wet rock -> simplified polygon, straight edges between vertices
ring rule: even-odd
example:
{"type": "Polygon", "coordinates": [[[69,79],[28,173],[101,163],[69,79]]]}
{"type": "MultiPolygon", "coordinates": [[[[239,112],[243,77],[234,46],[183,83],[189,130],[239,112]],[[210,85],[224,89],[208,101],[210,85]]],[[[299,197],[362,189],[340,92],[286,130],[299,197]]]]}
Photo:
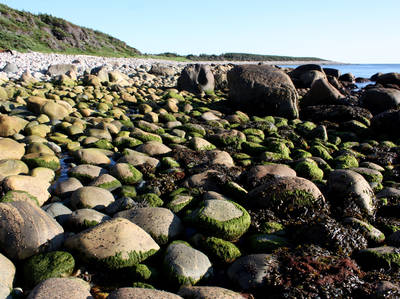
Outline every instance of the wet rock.
{"type": "Polygon", "coordinates": [[[63,239],[63,228],[52,218],[45,212],[36,206],[24,201],[17,201],[8,203],[0,203],[0,246],[9,258],[16,259],[24,259],[43,251],[56,249],[61,246],[63,239]]]}
{"type": "Polygon", "coordinates": [[[295,88],[289,77],[283,72],[273,67],[262,65],[238,65],[228,72],[228,79],[230,91],[230,96],[234,103],[241,106],[248,111],[252,111],[258,114],[264,114],[275,115],[290,118],[294,118],[298,117],[298,96],[295,88]]]}
{"type": "Polygon", "coordinates": [[[93,186],[103,188],[111,192],[121,187],[122,185],[120,181],[119,181],[114,177],[108,174],[104,174],[93,180],[90,184],[90,186],[93,186]]]}
{"type": "Polygon", "coordinates": [[[116,163],[111,169],[111,174],[115,176],[118,179],[124,184],[132,185],[137,183],[141,181],[143,177],[143,174],[137,169],[132,165],[128,163],[116,163]]]}
{"type": "Polygon", "coordinates": [[[210,275],[212,270],[210,261],[204,253],[191,247],[186,242],[175,241],[167,247],[165,256],[163,262],[165,274],[167,275],[171,282],[178,286],[185,285],[194,285],[201,279],[210,275]]]}
{"type": "Polygon", "coordinates": [[[381,247],[369,248],[359,251],[356,257],[357,262],[361,265],[363,269],[379,269],[381,268],[388,269],[392,267],[400,267],[400,249],[395,247],[387,246],[383,246],[381,247]]]}
{"type": "Polygon", "coordinates": [[[110,269],[116,269],[133,266],[144,260],[158,251],[159,247],[155,241],[141,228],[128,220],[121,218],[115,218],[109,221],[106,221],[94,227],[84,231],[67,239],[64,244],[68,248],[77,252],[83,259],[89,263],[93,263],[97,266],[104,266],[110,269]]]}
{"type": "Polygon", "coordinates": [[[39,284],[32,290],[27,298],[32,299],[60,298],[64,298],[67,293],[69,299],[93,299],[90,293],[90,287],[88,283],[81,279],[73,278],[49,278],[39,284]]]}
{"type": "Polygon", "coordinates": [[[100,149],[92,148],[88,148],[86,149],[81,149],[77,150],[74,154],[79,160],[82,164],[99,165],[103,165],[110,164],[111,162],[110,158],[100,149]]]}

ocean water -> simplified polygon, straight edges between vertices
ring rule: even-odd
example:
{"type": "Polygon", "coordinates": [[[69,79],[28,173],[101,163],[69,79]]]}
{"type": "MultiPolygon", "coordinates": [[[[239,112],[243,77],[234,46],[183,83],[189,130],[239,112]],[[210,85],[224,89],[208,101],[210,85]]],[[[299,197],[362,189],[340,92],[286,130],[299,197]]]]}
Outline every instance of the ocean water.
{"type": "MultiPolygon", "coordinates": [[[[322,67],[334,68],[340,70],[341,74],[352,73],[356,77],[369,78],[373,75],[379,72],[383,73],[387,73],[394,72],[400,73],[400,64],[334,64],[330,65],[322,65],[322,67]]],[[[287,67],[294,68],[299,65],[279,65],[282,67],[287,67]]]]}

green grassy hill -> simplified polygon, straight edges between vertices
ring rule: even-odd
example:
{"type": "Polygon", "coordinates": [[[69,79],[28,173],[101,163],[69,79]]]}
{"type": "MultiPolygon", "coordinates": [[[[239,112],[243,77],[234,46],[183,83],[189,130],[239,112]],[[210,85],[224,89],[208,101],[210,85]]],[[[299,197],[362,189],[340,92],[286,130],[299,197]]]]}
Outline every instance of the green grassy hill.
{"type": "Polygon", "coordinates": [[[82,54],[119,57],[122,56],[133,56],[142,54],[138,50],[111,36],[94,30],[75,25],[63,19],[44,14],[40,14],[36,15],[28,12],[16,10],[0,3],[0,48],[17,50],[23,52],[28,50],[42,52],[55,52],[73,54],[82,54]]]}

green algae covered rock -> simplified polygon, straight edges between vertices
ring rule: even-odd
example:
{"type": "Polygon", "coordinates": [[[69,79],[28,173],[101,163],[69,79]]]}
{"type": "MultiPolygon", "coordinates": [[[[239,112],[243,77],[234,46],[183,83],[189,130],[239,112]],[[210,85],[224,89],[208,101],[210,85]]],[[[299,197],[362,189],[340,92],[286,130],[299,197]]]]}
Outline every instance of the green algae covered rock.
{"type": "Polygon", "coordinates": [[[135,197],[135,201],[143,203],[152,207],[161,207],[164,203],[160,197],[157,194],[153,193],[147,193],[135,197]]]}
{"type": "Polygon", "coordinates": [[[202,249],[206,252],[208,257],[213,261],[220,264],[227,264],[232,262],[241,256],[241,252],[237,246],[230,242],[219,238],[213,237],[207,237],[202,243],[202,249]]]}
{"type": "Polygon", "coordinates": [[[73,257],[70,253],[61,251],[56,251],[52,252],[46,253],[36,255],[32,257],[25,261],[23,267],[23,271],[24,277],[27,283],[31,286],[35,286],[40,282],[46,279],[53,277],[66,277],[71,275],[74,269],[75,265],[75,261],[73,257]]]}
{"type": "Polygon", "coordinates": [[[336,169],[357,168],[359,165],[358,161],[354,156],[350,155],[341,155],[334,158],[334,164],[336,169]]]}
{"type": "Polygon", "coordinates": [[[126,219],[120,218],[116,218],[104,222],[73,236],[69,237],[64,243],[65,247],[78,253],[83,260],[90,264],[100,267],[104,266],[110,269],[117,269],[134,266],[143,261],[148,257],[156,253],[159,249],[159,247],[149,234],[135,224],[126,219]]]}
{"type": "Polygon", "coordinates": [[[60,167],[60,162],[57,156],[51,154],[31,153],[32,154],[28,154],[24,155],[22,159],[30,168],[43,167],[49,168],[53,170],[58,170],[60,167]]]}
{"type": "Polygon", "coordinates": [[[33,203],[38,206],[39,206],[39,202],[37,198],[27,192],[19,190],[13,190],[9,191],[2,197],[0,201],[3,202],[23,201],[27,201],[33,203]]]}
{"type": "Polygon", "coordinates": [[[195,210],[190,217],[194,224],[205,233],[230,241],[239,239],[249,228],[251,219],[247,211],[240,205],[234,202],[226,200],[205,200],[198,209],[195,210]]]}
{"type": "Polygon", "coordinates": [[[379,268],[389,269],[393,267],[398,268],[400,267],[400,249],[395,247],[387,246],[383,246],[381,247],[369,248],[361,250],[357,253],[356,259],[361,266],[366,269],[370,270],[371,269],[381,269],[379,268]]]}
{"type": "Polygon", "coordinates": [[[128,163],[116,163],[111,169],[111,174],[124,184],[131,185],[135,184],[142,180],[143,176],[141,172],[132,165],[128,163]]]}
{"type": "Polygon", "coordinates": [[[248,242],[249,240],[249,246],[252,253],[266,253],[271,252],[281,247],[285,247],[289,246],[289,243],[287,239],[283,237],[272,234],[257,234],[249,237],[248,242]]]}
{"type": "Polygon", "coordinates": [[[324,173],[318,166],[318,164],[314,161],[310,159],[305,159],[295,165],[294,169],[299,176],[306,178],[313,181],[319,181],[323,179],[324,173]]]}

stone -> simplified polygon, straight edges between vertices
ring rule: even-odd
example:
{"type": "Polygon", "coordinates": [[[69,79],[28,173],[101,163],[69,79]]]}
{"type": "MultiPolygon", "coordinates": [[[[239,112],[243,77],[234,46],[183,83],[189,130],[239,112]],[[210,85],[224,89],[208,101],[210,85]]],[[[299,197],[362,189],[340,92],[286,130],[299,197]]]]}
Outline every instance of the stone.
{"type": "Polygon", "coordinates": [[[267,208],[274,212],[276,216],[285,219],[293,217],[294,219],[305,220],[306,216],[313,217],[322,212],[325,205],[325,199],[323,195],[316,185],[307,179],[299,177],[273,176],[268,179],[267,182],[255,188],[248,193],[248,204],[254,207],[267,208]]]}
{"type": "Polygon", "coordinates": [[[397,138],[400,137],[400,131],[397,129],[400,125],[400,110],[389,110],[375,115],[371,121],[371,128],[374,132],[375,134],[379,134],[379,136],[383,132],[387,135],[392,136],[397,138]]]}
{"type": "Polygon", "coordinates": [[[80,149],[74,152],[74,155],[78,158],[80,162],[84,164],[97,165],[103,165],[110,164],[111,162],[110,158],[100,149],[94,148],[88,148],[84,149],[80,149]]]}
{"type": "Polygon", "coordinates": [[[63,204],[59,202],[55,202],[44,206],[42,206],[42,209],[59,223],[62,225],[65,223],[69,216],[72,212],[70,209],[63,204]]]}
{"type": "Polygon", "coordinates": [[[69,170],[68,174],[72,177],[76,178],[82,182],[92,181],[92,180],[103,174],[108,172],[104,169],[98,166],[86,164],[81,164],[69,170]]]}
{"type": "Polygon", "coordinates": [[[163,262],[165,274],[174,285],[182,286],[183,285],[195,285],[201,278],[211,276],[212,267],[211,263],[206,255],[200,251],[193,248],[185,242],[175,241],[167,247],[165,256],[163,262]]]}
{"type": "Polygon", "coordinates": [[[25,201],[16,201],[7,203],[0,203],[0,247],[6,254],[8,258],[21,260],[29,257],[35,254],[49,250],[54,250],[60,247],[63,241],[63,228],[52,218],[48,214],[38,207],[25,201]]]}
{"type": "Polygon", "coordinates": [[[326,80],[322,79],[318,79],[312,84],[311,88],[307,94],[303,97],[300,103],[301,106],[307,106],[324,105],[337,104],[340,99],[345,97],[333,86],[326,80]]]}
{"type": "Polygon", "coordinates": [[[133,166],[138,166],[147,163],[153,167],[157,167],[160,165],[160,161],[156,158],[150,157],[140,152],[129,149],[125,149],[124,151],[124,155],[118,160],[117,159],[117,163],[128,163],[132,165],[133,166]]]}
{"type": "Polygon", "coordinates": [[[235,166],[234,162],[231,156],[228,152],[224,151],[216,150],[209,150],[211,151],[207,151],[207,155],[212,166],[213,165],[223,165],[229,168],[235,166]]]}
{"type": "Polygon", "coordinates": [[[346,224],[350,225],[355,228],[360,229],[365,235],[369,241],[374,243],[376,244],[381,243],[385,241],[385,235],[379,230],[370,224],[366,222],[353,217],[349,217],[344,219],[344,224],[346,224]]]}
{"type": "Polygon", "coordinates": [[[31,153],[29,154],[25,154],[22,158],[22,159],[31,169],[34,168],[41,167],[48,168],[55,171],[59,169],[60,169],[60,162],[57,156],[53,154],[35,153],[31,153]]]}
{"type": "Polygon", "coordinates": [[[65,219],[66,225],[74,231],[81,231],[96,225],[112,218],[107,215],[92,209],[83,208],[85,209],[79,209],[69,214],[65,219]]]}
{"type": "Polygon", "coordinates": [[[12,116],[1,114],[0,115],[0,136],[3,137],[8,137],[18,133],[25,128],[25,127],[28,123],[28,121],[16,116],[12,116]]]}
{"type": "Polygon", "coordinates": [[[22,174],[28,174],[29,170],[28,166],[23,162],[19,160],[10,159],[6,159],[4,160],[0,160],[0,180],[2,180],[6,177],[8,176],[22,174]]]}
{"type": "Polygon", "coordinates": [[[363,106],[369,110],[375,115],[390,109],[398,109],[400,104],[400,90],[392,88],[370,88],[365,91],[362,96],[361,99],[363,106]]]}
{"type": "Polygon", "coordinates": [[[117,163],[111,167],[110,171],[113,176],[114,176],[124,184],[131,185],[135,184],[141,181],[143,177],[143,174],[137,169],[132,165],[128,163],[117,163]]]}
{"type": "Polygon", "coordinates": [[[251,168],[246,172],[246,176],[248,184],[251,184],[252,182],[256,182],[260,180],[268,175],[285,176],[293,177],[297,176],[295,170],[284,164],[268,164],[264,165],[258,165],[254,166],[251,168]]]}
{"type": "MultiPolygon", "coordinates": [[[[372,80],[374,81],[381,84],[391,84],[400,85],[400,74],[398,73],[393,72],[389,73],[381,74],[377,76],[374,76],[376,77],[372,80]]],[[[372,77],[370,78],[372,79],[372,77]]]]}
{"type": "Polygon", "coordinates": [[[138,225],[148,233],[149,233],[154,240],[160,245],[168,244],[167,243],[178,236],[182,233],[184,228],[182,223],[180,219],[172,212],[169,209],[157,207],[147,207],[145,208],[135,208],[117,213],[114,217],[122,217],[127,219],[138,225]]]}
{"type": "Polygon", "coordinates": [[[247,298],[238,293],[231,290],[220,287],[212,286],[184,286],[178,291],[178,295],[182,296],[183,298],[202,299],[242,299],[247,298]]]}
{"type": "Polygon", "coordinates": [[[71,71],[76,72],[77,72],[77,68],[75,65],[71,64],[53,64],[55,65],[51,65],[48,67],[47,74],[52,77],[58,76],[60,75],[64,75],[71,71]]]}
{"type": "Polygon", "coordinates": [[[47,189],[51,186],[49,182],[37,177],[21,175],[11,175],[4,179],[3,183],[3,187],[7,190],[13,190],[18,191],[16,190],[24,191],[28,193],[36,198],[40,207],[50,198],[50,194],[47,189]]]}
{"type": "Polygon", "coordinates": [[[76,235],[70,237],[65,241],[64,245],[71,250],[78,252],[82,259],[89,263],[93,263],[98,266],[104,266],[110,269],[118,269],[133,266],[143,261],[148,257],[156,253],[160,248],[154,240],[145,231],[135,224],[128,220],[123,218],[115,218],[101,223],[76,235]]]}
{"type": "Polygon", "coordinates": [[[66,180],[57,182],[54,191],[55,195],[63,197],[68,197],[76,190],[84,186],[82,184],[77,178],[71,177],[66,180]]]}
{"type": "Polygon", "coordinates": [[[356,261],[364,268],[368,270],[378,269],[382,268],[386,269],[390,269],[393,267],[400,267],[400,248],[389,246],[383,246],[381,247],[369,248],[361,250],[357,253],[356,257],[356,261]]]}
{"type": "Polygon", "coordinates": [[[48,101],[40,108],[40,113],[42,113],[46,115],[51,119],[49,120],[62,120],[67,116],[68,116],[72,109],[69,104],[63,101],[58,102],[48,101]],[[60,103],[63,102],[63,104],[60,103]]]}
{"type": "Polygon", "coordinates": [[[279,262],[277,258],[270,254],[265,254],[262,253],[258,254],[253,254],[241,257],[234,262],[228,269],[227,274],[231,281],[242,289],[247,290],[253,290],[264,286],[265,280],[269,280],[270,276],[277,272],[279,267],[279,262]]]}
{"type": "Polygon", "coordinates": [[[71,196],[71,206],[73,209],[86,208],[92,208],[96,210],[103,210],[110,204],[114,201],[114,197],[111,192],[105,189],[97,187],[91,186],[85,186],[87,187],[82,187],[74,191],[71,196]]]}
{"type": "Polygon", "coordinates": [[[70,276],[74,269],[75,265],[75,261],[73,257],[70,253],[62,251],[52,251],[54,252],[44,253],[38,254],[31,257],[23,263],[23,274],[24,278],[28,285],[32,286],[36,286],[40,282],[49,278],[58,277],[63,277],[70,276]]]}
{"type": "Polygon", "coordinates": [[[128,299],[126,298],[133,299],[160,299],[158,298],[167,299],[184,299],[180,296],[169,292],[164,291],[151,289],[141,288],[136,287],[132,288],[124,287],[126,288],[120,288],[110,293],[107,299],[128,299]]]}
{"type": "Polygon", "coordinates": [[[82,279],[74,278],[49,278],[37,285],[30,293],[27,299],[38,299],[59,298],[80,299],[93,299],[90,293],[90,285],[82,279]]]}
{"type": "MultiPolygon", "coordinates": [[[[365,180],[363,176],[351,170],[339,169],[341,170],[335,170],[331,172],[328,178],[328,190],[330,202],[335,206],[338,206],[344,209],[349,206],[349,213],[353,212],[355,213],[353,205],[355,204],[359,208],[361,212],[367,215],[374,215],[376,211],[376,207],[374,200],[375,195],[368,182],[365,180]]],[[[353,215],[340,215],[343,216],[355,216],[353,215]]]]}
{"type": "Polygon", "coordinates": [[[90,186],[93,186],[103,188],[111,192],[121,187],[122,186],[121,182],[114,177],[108,174],[104,174],[95,179],[90,183],[90,186]]]}
{"type": "Polygon", "coordinates": [[[10,293],[13,287],[13,283],[16,271],[16,269],[13,263],[6,257],[0,253],[0,298],[9,298],[10,293]]]}
{"type": "Polygon", "coordinates": [[[18,72],[18,67],[15,63],[9,62],[7,62],[3,69],[0,71],[7,73],[14,73],[18,72]]]}
{"type": "Polygon", "coordinates": [[[179,90],[186,90],[193,93],[203,93],[201,92],[209,93],[213,93],[215,85],[214,78],[213,74],[209,65],[199,64],[191,64],[186,66],[182,71],[178,79],[177,85],[179,90]]]}
{"type": "Polygon", "coordinates": [[[141,145],[140,145],[135,149],[138,151],[144,153],[150,156],[154,156],[167,154],[167,153],[171,152],[171,149],[167,146],[159,142],[155,141],[149,141],[145,143],[141,145]]]}
{"type": "Polygon", "coordinates": [[[19,160],[21,159],[25,152],[25,149],[24,144],[18,142],[12,139],[8,138],[2,138],[4,139],[0,139],[0,160],[8,159],[12,159],[19,160]]]}
{"type": "Polygon", "coordinates": [[[174,67],[166,65],[160,64],[153,64],[149,72],[151,74],[162,76],[174,76],[176,73],[176,71],[174,67]]]}
{"type": "Polygon", "coordinates": [[[248,230],[251,221],[250,216],[246,210],[241,206],[233,201],[221,200],[206,200],[201,203],[200,207],[193,211],[190,217],[191,222],[202,231],[207,234],[221,238],[225,240],[234,241],[238,239],[248,230]]]}
{"type": "Polygon", "coordinates": [[[337,123],[343,123],[347,121],[356,120],[363,122],[367,119],[367,120],[371,120],[373,116],[370,111],[364,108],[356,106],[334,105],[319,105],[315,106],[308,106],[301,109],[300,115],[301,119],[314,121],[315,122],[320,122],[325,120],[337,123]]]}
{"type": "Polygon", "coordinates": [[[194,137],[190,140],[190,144],[193,149],[197,151],[201,151],[205,150],[205,151],[209,150],[213,150],[216,149],[216,146],[209,142],[207,140],[200,137],[194,137]]]}
{"type": "Polygon", "coordinates": [[[291,119],[297,118],[299,114],[298,109],[298,94],[289,76],[282,71],[273,67],[264,65],[238,65],[228,72],[228,78],[230,93],[230,97],[234,104],[238,105],[246,111],[253,112],[259,115],[275,115],[291,119]]]}

